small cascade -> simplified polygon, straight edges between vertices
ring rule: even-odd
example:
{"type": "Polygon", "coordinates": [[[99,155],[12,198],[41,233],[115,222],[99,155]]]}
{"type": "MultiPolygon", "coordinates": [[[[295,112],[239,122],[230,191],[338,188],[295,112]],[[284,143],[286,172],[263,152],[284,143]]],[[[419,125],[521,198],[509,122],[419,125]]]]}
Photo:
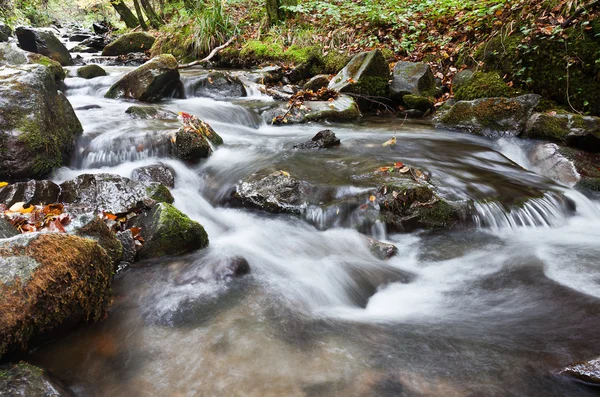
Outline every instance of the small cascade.
{"type": "Polygon", "coordinates": [[[474,202],[476,213],[473,217],[475,224],[481,228],[508,228],[513,229],[523,227],[550,227],[563,225],[569,217],[573,215],[575,211],[575,203],[563,194],[555,192],[548,192],[543,197],[535,198],[531,198],[519,205],[514,204],[509,206],[503,204],[499,202],[474,202]]]}
{"type": "Polygon", "coordinates": [[[118,80],[120,76],[102,76],[91,79],[73,78],[65,79],[66,95],[71,96],[84,96],[103,97],[110,87],[112,85],[118,80]]]}

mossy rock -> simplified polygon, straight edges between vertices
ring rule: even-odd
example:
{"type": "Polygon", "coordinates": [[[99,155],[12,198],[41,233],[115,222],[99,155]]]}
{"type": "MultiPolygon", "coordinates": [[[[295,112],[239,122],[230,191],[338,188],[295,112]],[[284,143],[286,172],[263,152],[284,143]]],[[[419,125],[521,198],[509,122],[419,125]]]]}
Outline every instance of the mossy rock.
{"type": "Polygon", "coordinates": [[[107,74],[105,70],[100,66],[95,64],[91,64],[78,68],[77,71],[77,76],[86,79],[91,79],[97,77],[106,76],[107,74]]]}
{"type": "Polygon", "coordinates": [[[104,249],[112,261],[114,270],[116,270],[119,263],[123,255],[123,246],[114,233],[113,233],[102,219],[94,215],[91,220],[75,231],[75,235],[94,240],[104,249]]]}
{"type": "Polygon", "coordinates": [[[138,258],[141,260],[183,254],[207,247],[209,243],[208,236],[202,225],[192,220],[173,206],[165,203],[160,203],[153,207],[149,213],[141,215],[135,219],[134,225],[141,228],[141,234],[144,239],[144,243],[138,253],[138,258]]]}
{"type": "Polygon", "coordinates": [[[402,97],[403,106],[407,109],[415,109],[420,111],[425,112],[434,108],[434,103],[430,98],[417,95],[407,94],[402,97]]]}
{"type": "Polygon", "coordinates": [[[387,96],[388,82],[390,75],[389,67],[380,50],[368,51],[356,55],[352,59],[330,82],[328,88],[340,92],[344,92],[370,96],[384,97],[387,96]]]}
{"type": "Polygon", "coordinates": [[[600,118],[585,116],[564,112],[558,112],[554,111],[549,113],[537,113],[533,115],[528,122],[524,136],[529,138],[538,139],[542,139],[564,144],[573,147],[592,152],[600,152],[600,118]]]}
{"type": "Polygon", "coordinates": [[[459,82],[458,87],[455,88],[454,92],[454,96],[457,101],[466,100],[473,100],[482,98],[503,97],[512,97],[519,94],[518,92],[507,85],[498,73],[494,72],[485,73],[483,72],[476,72],[469,78],[459,82]]]}
{"type": "Polygon", "coordinates": [[[120,80],[113,84],[105,95],[106,98],[116,99],[117,98],[129,98],[149,102],[156,102],[166,97],[183,97],[183,87],[178,69],[178,64],[175,58],[169,54],[165,54],[156,57],[123,76],[120,80]]]}
{"type": "Polygon", "coordinates": [[[427,97],[435,97],[439,95],[437,84],[430,67],[426,63],[418,62],[413,62],[399,61],[394,67],[392,75],[392,82],[389,89],[391,98],[401,102],[404,95],[409,94],[427,97]]]}
{"type": "Polygon", "coordinates": [[[332,51],[328,53],[323,57],[324,65],[322,73],[331,74],[336,75],[348,64],[351,59],[350,55],[346,53],[341,53],[337,51],[332,51]]]}
{"type": "Polygon", "coordinates": [[[15,30],[20,46],[23,50],[40,54],[48,57],[64,66],[68,66],[73,64],[73,61],[68,50],[52,32],[48,30],[31,28],[20,26],[15,30]]]}
{"type": "Polygon", "coordinates": [[[359,119],[361,115],[358,105],[354,99],[347,95],[342,95],[332,101],[314,101],[306,102],[304,107],[295,106],[292,110],[288,112],[289,105],[285,104],[279,106],[266,112],[262,116],[264,121],[270,124],[279,116],[287,115],[281,124],[295,124],[311,122],[332,121],[353,121],[359,119]]]}
{"type": "Polygon", "coordinates": [[[8,352],[25,348],[32,338],[55,329],[67,322],[76,321],[94,322],[101,319],[110,302],[113,265],[105,250],[92,240],[65,234],[40,234],[34,233],[0,241],[0,316],[3,320],[0,326],[0,355],[8,352]]]}
{"type": "Polygon", "coordinates": [[[28,63],[37,64],[42,65],[48,68],[54,76],[56,82],[58,83],[62,81],[66,78],[66,72],[60,63],[49,58],[43,55],[38,54],[34,53],[27,53],[28,63]]]}
{"type": "Polygon", "coordinates": [[[175,28],[169,25],[165,25],[161,30],[150,50],[150,56],[154,57],[164,54],[171,54],[178,60],[183,63],[191,62],[195,59],[195,55],[193,33],[190,25],[175,28]]]}
{"type": "Polygon", "coordinates": [[[11,37],[13,33],[11,28],[7,25],[3,23],[0,23],[0,42],[7,42],[10,37],[11,37]]]}
{"type": "Polygon", "coordinates": [[[76,141],[83,129],[71,105],[65,96],[57,90],[56,76],[50,68],[38,65],[22,65],[13,67],[5,68],[0,79],[0,97],[7,100],[0,102],[0,112],[2,116],[0,123],[0,180],[9,181],[30,178],[42,178],[55,169],[68,163],[76,141]]]}
{"type": "Polygon", "coordinates": [[[240,58],[250,63],[257,64],[267,61],[277,61],[283,59],[284,51],[283,47],[277,43],[266,43],[256,40],[250,40],[243,46],[239,53],[240,58]]]}
{"type": "Polygon", "coordinates": [[[144,52],[151,49],[155,41],[154,36],[144,32],[135,32],[131,33],[125,34],[109,44],[103,49],[102,54],[104,56],[111,56],[126,55],[133,52],[144,52]]]}
{"type": "Polygon", "coordinates": [[[62,385],[50,377],[48,373],[43,369],[24,362],[20,362],[15,364],[7,364],[0,366],[0,390],[4,396],[49,397],[66,397],[71,396],[71,393],[67,392],[62,385]]]}
{"type": "Polygon", "coordinates": [[[212,128],[209,124],[199,119],[194,122],[193,129],[181,127],[175,134],[175,141],[171,148],[171,153],[181,160],[193,163],[210,156],[213,150],[211,146],[218,146],[223,144],[223,140],[212,128]]]}
{"type": "Polygon", "coordinates": [[[66,78],[66,72],[60,63],[40,54],[31,52],[24,51],[12,44],[8,43],[0,43],[0,64],[12,66],[28,64],[36,64],[44,66],[50,69],[55,78],[57,84],[66,78]]]}

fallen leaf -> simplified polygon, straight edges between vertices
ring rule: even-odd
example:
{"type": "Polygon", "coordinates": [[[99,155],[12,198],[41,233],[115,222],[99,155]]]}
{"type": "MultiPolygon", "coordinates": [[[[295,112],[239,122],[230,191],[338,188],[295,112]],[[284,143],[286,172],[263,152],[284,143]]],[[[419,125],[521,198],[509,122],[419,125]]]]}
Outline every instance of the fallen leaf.
{"type": "Polygon", "coordinates": [[[0,182],[0,188],[2,188],[8,185],[8,182],[0,182]]]}
{"type": "Polygon", "coordinates": [[[394,137],[389,140],[383,143],[383,145],[384,147],[389,146],[395,145],[396,143],[396,137],[394,137]]]}
{"type": "Polygon", "coordinates": [[[404,174],[409,172],[410,171],[410,167],[406,166],[402,167],[402,168],[398,170],[398,172],[404,174]]]}
{"type": "Polygon", "coordinates": [[[399,169],[405,166],[404,165],[402,162],[396,162],[394,165],[395,168],[399,169]]]}
{"type": "Polygon", "coordinates": [[[279,171],[283,176],[288,177],[290,177],[290,173],[289,173],[285,171],[281,170],[279,171]]]}
{"type": "Polygon", "coordinates": [[[374,202],[376,200],[376,196],[372,195],[369,197],[369,201],[372,202],[374,202]]]}
{"type": "Polygon", "coordinates": [[[113,214],[109,213],[104,213],[104,215],[107,219],[115,221],[117,218],[117,216],[113,214]]]}
{"type": "Polygon", "coordinates": [[[381,167],[380,166],[379,171],[383,172],[387,172],[389,169],[387,166],[385,167],[381,167]]]}
{"type": "Polygon", "coordinates": [[[64,208],[63,204],[59,203],[53,203],[55,204],[50,204],[46,205],[43,209],[43,213],[47,215],[59,215],[63,213],[64,208]]]}

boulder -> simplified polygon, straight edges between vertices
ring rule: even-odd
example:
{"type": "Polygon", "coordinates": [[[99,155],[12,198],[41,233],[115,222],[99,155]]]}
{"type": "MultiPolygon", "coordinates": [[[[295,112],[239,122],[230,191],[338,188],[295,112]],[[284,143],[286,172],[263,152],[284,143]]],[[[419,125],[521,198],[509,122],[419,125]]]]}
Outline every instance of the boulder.
{"type": "Polygon", "coordinates": [[[92,28],[95,34],[99,35],[103,35],[107,33],[111,30],[111,27],[109,23],[104,21],[100,21],[102,22],[95,22],[92,24],[92,28]]]}
{"type": "Polygon", "coordinates": [[[306,192],[309,187],[307,183],[299,181],[286,172],[278,171],[265,176],[263,175],[254,175],[237,185],[233,197],[233,203],[246,207],[254,208],[273,213],[285,213],[300,214],[304,211],[305,207],[306,192]]]}
{"type": "Polygon", "coordinates": [[[487,98],[470,101],[459,101],[441,116],[437,120],[436,127],[441,128],[468,132],[494,138],[501,137],[518,136],[524,132],[528,120],[540,99],[539,95],[530,94],[512,98],[487,98]]]}
{"type": "Polygon", "coordinates": [[[428,64],[417,62],[398,61],[395,66],[392,73],[392,82],[389,89],[391,98],[396,100],[401,101],[405,95],[410,94],[425,97],[433,97],[438,96],[438,88],[433,74],[428,64]]]}
{"type": "Polygon", "coordinates": [[[91,79],[97,77],[106,76],[107,74],[105,70],[100,66],[96,64],[92,64],[84,66],[77,69],[77,76],[86,79],[91,79]]]}
{"type": "Polygon", "coordinates": [[[101,51],[110,43],[110,39],[104,36],[91,36],[80,43],[81,46],[84,46],[90,48],[94,50],[94,52],[101,51]]]}
{"type": "Polygon", "coordinates": [[[560,153],[560,149],[558,145],[551,143],[541,143],[535,145],[528,154],[529,161],[537,173],[541,174],[566,185],[574,186],[582,179],[574,163],[560,153]]]}
{"type": "Polygon", "coordinates": [[[282,68],[279,66],[269,66],[262,68],[257,69],[247,72],[243,72],[242,75],[248,80],[254,83],[263,84],[277,84],[282,80],[283,76],[282,68]]]}
{"type": "Polygon", "coordinates": [[[567,145],[576,148],[592,152],[600,152],[600,117],[585,116],[563,112],[549,112],[547,113],[535,113],[529,120],[523,137],[538,139],[543,139],[567,145]]]}
{"type": "Polygon", "coordinates": [[[3,217],[0,217],[0,239],[4,239],[16,236],[17,235],[21,233],[8,221],[8,220],[3,217]]]}
{"type": "Polygon", "coordinates": [[[66,77],[66,73],[65,69],[61,65],[61,64],[43,55],[35,53],[26,53],[27,57],[27,64],[36,64],[41,65],[47,67],[54,77],[57,87],[62,87],[62,82],[66,77]]]}
{"type": "Polygon", "coordinates": [[[346,92],[372,96],[386,97],[387,93],[388,82],[390,74],[389,66],[382,53],[378,49],[373,51],[360,53],[353,57],[351,61],[329,82],[328,88],[340,92],[346,92]]]}
{"type": "Polygon", "coordinates": [[[123,257],[124,249],[120,241],[101,218],[95,215],[92,215],[85,224],[75,229],[74,234],[78,236],[94,240],[104,249],[111,260],[115,270],[123,257]]]}
{"type": "Polygon", "coordinates": [[[52,181],[44,180],[31,180],[27,182],[21,182],[10,184],[0,189],[0,203],[7,205],[9,207],[18,202],[24,202],[33,205],[44,205],[58,202],[58,198],[60,194],[60,187],[52,181]]]}
{"type": "Polygon", "coordinates": [[[71,212],[82,213],[98,213],[102,211],[113,214],[123,214],[139,208],[149,208],[160,202],[172,203],[174,200],[167,187],[161,184],[152,182],[148,183],[133,182],[131,179],[111,174],[82,174],[72,180],[64,182],[60,185],[61,190],[59,201],[67,206],[71,212]]]}
{"type": "Polygon", "coordinates": [[[310,101],[304,102],[301,106],[295,105],[292,110],[288,112],[289,108],[289,104],[283,104],[262,114],[265,122],[271,123],[280,116],[283,120],[282,124],[293,124],[304,123],[312,121],[352,121],[360,118],[361,114],[357,104],[352,97],[345,95],[341,95],[333,101],[310,101]]]}
{"type": "Polygon", "coordinates": [[[101,319],[110,302],[113,265],[105,250],[92,240],[60,233],[29,233],[0,241],[0,287],[3,291],[0,295],[0,316],[3,320],[0,326],[0,355],[10,351],[23,349],[34,338],[42,334],[56,329],[67,322],[71,323],[83,321],[92,322],[101,319]]]}
{"type": "Polygon", "coordinates": [[[144,243],[138,253],[138,258],[141,260],[188,253],[200,249],[205,248],[209,244],[208,236],[202,225],[192,220],[173,206],[165,203],[159,203],[153,207],[151,211],[135,218],[133,225],[140,228],[144,243]]]}
{"type": "Polygon", "coordinates": [[[72,53],[93,53],[97,52],[94,48],[83,45],[78,45],[70,49],[71,54],[72,53]]]}
{"type": "Polygon", "coordinates": [[[68,392],[57,381],[53,379],[42,369],[24,362],[13,364],[7,364],[0,366],[0,391],[4,396],[51,397],[68,397],[72,394],[68,392]]]}
{"type": "Polygon", "coordinates": [[[571,377],[584,382],[600,386],[600,357],[583,362],[575,363],[570,365],[561,370],[560,373],[571,377]]]}
{"type": "Polygon", "coordinates": [[[168,110],[165,110],[158,107],[152,106],[131,106],[124,112],[134,119],[147,119],[170,120],[177,120],[177,114],[168,110]]]}
{"type": "Polygon", "coordinates": [[[165,164],[160,163],[142,167],[135,168],[132,172],[131,179],[136,182],[148,183],[153,182],[160,183],[170,188],[175,188],[175,174],[173,169],[165,164]]]}
{"type": "Polygon", "coordinates": [[[40,54],[25,51],[10,43],[0,43],[0,65],[15,66],[29,64],[37,64],[49,68],[57,83],[61,81],[66,77],[66,73],[62,66],[57,62],[47,57],[40,54]]]}
{"type": "Polygon", "coordinates": [[[132,33],[124,34],[114,41],[104,47],[102,54],[104,56],[112,56],[125,55],[136,52],[143,52],[150,50],[156,39],[150,34],[142,32],[134,32],[132,33]]]}
{"type": "Polygon", "coordinates": [[[398,249],[395,245],[387,243],[382,242],[378,240],[371,238],[367,238],[369,248],[372,254],[376,257],[382,260],[386,260],[398,254],[398,249]]]}
{"type": "Polygon", "coordinates": [[[223,72],[212,72],[195,80],[192,84],[189,84],[186,90],[186,95],[194,97],[225,98],[235,98],[247,96],[245,87],[241,80],[236,76],[223,72]]]}
{"type": "Polygon", "coordinates": [[[27,53],[15,45],[11,43],[0,43],[0,65],[22,65],[28,63],[27,53]]]}
{"type": "Polygon", "coordinates": [[[411,94],[407,94],[402,97],[402,103],[404,107],[408,110],[416,110],[423,113],[434,110],[434,104],[432,100],[428,97],[411,94]]]}
{"type": "Polygon", "coordinates": [[[20,46],[23,50],[38,53],[46,56],[64,66],[68,66],[73,64],[69,51],[51,31],[47,30],[25,27],[17,27],[15,32],[20,46]]]}
{"type": "Polygon", "coordinates": [[[330,81],[330,76],[328,75],[321,74],[313,77],[307,82],[304,84],[303,89],[306,90],[311,90],[315,92],[322,88],[324,88],[328,86],[330,81]]]}
{"type": "Polygon", "coordinates": [[[77,31],[75,32],[69,36],[69,41],[72,42],[81,42],[92,37],[92,32],[86,31],[77,31]]]}
{"type": "Polygon", "coordinates": [[[452,89],[455,91],[463,86],[471,80],[474,74],[473,70],[465,69],[455,74],[452,80],[452,89]]]}
{"type": "Polygon", "coordinates": [[[183,87],[178,69],[178,64],[176,60],[172,55],[167,54],[155,57],[143,65],[128,73],[110,87],[105,96],[107,98],[129,98],[149,102],[156,102],[166,97],[183,97],[183,87]]]}
{"type": "Polygon", "coordinates": [[[336,136],[334,132],[330,130],[324,130],[317,133],[311,140],[299,145],[294,146],[295,149],[321,149],[334,147],[340,145],[340,140],[336,136]]]}
{"type": "MultiPolygon", "coordinates": [[[[465,101],[483,98],[502,97],[512,97],[518,94],[518,91],[507,85],[499,74],[495,72],[483,73],[485,72],[477,72],[469,74],[465,71],[463,75],[458,76],[457,86],[453,86],[454,92],[454,96],[457,101],[465,101]]],[[[457,78],[455,75],[454,82],[457,78]]]]}
{"type": "Polygon", "coordinates": [[[0,180],[9,181],[28,178],[42,178],[56,168],[66,164],[69,160],[76,141],[83,129],[71,105],[65,96],[57,90],[56,77],[50,68],[38,65],[21,65],[4,68],[0,74],[0,98],[4,99],[0,104],[0,176],[0,180]]]}
{"type": "Polygon", "coordinates": [[[7,42],[12,35],[12,29],[7,25],[3,23],[0,23],[0,42],[7,42]]]}
{"type": "Polygon", "coordinates": [[[212,128],[209,124],[197,118],[192,118],[192,120],[178,130],[171,141],[170,150],[172,155],[184,161],[191,162],[196,162],[201,159],[209,157],[213,150],[213,147],[223,144],[223,140],[212,128]]]}

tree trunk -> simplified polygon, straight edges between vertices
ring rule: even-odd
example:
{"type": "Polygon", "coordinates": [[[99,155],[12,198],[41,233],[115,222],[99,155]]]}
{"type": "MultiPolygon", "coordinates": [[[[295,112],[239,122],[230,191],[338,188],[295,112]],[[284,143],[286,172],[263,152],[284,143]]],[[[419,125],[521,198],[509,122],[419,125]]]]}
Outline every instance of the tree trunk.
{"type": "Polygon", "coordinates": [[[286,19],[290,12],[280,9],[281,6],[288,6],[297,5],[297,0],[266,0],[266,8],[267,16],[270,26],[286,19]]]}
{"type": "Polygon", "coordinates": [[[141,27],[144,31],[148,31],[148,27],[144,19],[141,8],[140,9],[139,1],[137,0],[133,0],[135,9],[139,23],[141,27]]]}
{"type": "Polygon", "coordinates": [[[124,2],[123,0],[111,0],[111,4],[119,14],[124,22],[128,28],[132,29],[138,26],[139,23],[136,17],[124,2]]]}
{"type": "Polygon", "coordinates": [[[149,22],[152,26],[153,28],[157,29],[161,26],[162,22],[159,16],[157,15],[149,1],[150,0],[139,0],[148,18],[149,22]]]}

